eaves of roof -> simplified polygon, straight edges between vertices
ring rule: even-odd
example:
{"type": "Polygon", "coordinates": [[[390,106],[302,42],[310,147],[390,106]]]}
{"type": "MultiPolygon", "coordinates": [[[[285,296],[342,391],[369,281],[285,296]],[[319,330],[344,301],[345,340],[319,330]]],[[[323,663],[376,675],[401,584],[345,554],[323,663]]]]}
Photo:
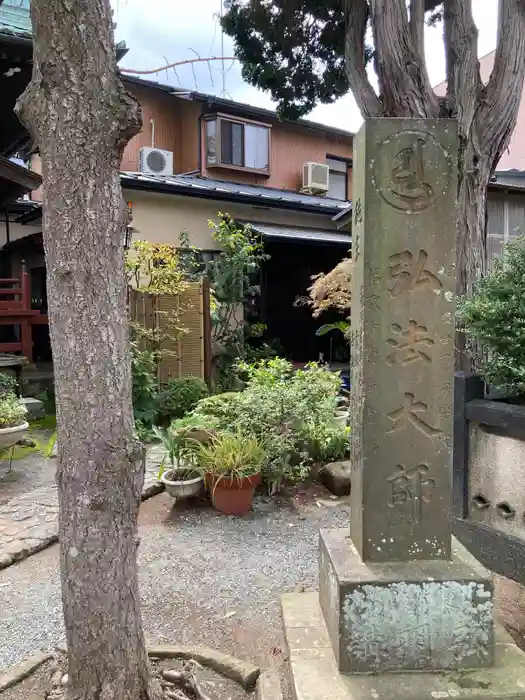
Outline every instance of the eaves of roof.
{"type": "Polygon", "coordinates": [[[348,202],[301,194],[294,192],[259,186],[254,186],[208,179],[194,176],[154,176],[137,173],[123,172],[121,176],[121,185],[127,189],[144,190],[168,194],[220,201],[234,202],[302,212],[326,215],[331,217],[348,207],[348,202]]]}

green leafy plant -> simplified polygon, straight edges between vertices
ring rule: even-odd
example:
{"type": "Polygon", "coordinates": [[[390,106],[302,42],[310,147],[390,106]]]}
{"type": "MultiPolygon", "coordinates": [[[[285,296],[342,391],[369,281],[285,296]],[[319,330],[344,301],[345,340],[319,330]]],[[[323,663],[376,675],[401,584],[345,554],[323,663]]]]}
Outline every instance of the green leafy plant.
{"type": "Polygon", "coordinates": [[[131,247],[126,254],[126,272],[129,284],[133,284],[137,290],[155,294],[178,294],[185,290],[188,285],[184,267],[181,262],[177,248],[173,246],[164,244],[156,244],[139,240],[132,243],[131,247]]]}
{"type": "Polygon", "coordinates": [[[480,373],[488,383],[510,395],[525,394],[525,238],[521,237],[514,242],[506,245],[502,257],[494,262],[493,269],[478,282],[473,294],[458,300],[457,319],[462,329],[479,345],[484,349],[484,357],[477,358],[480,373]]]}
{"type": "Polygon", "coordinates": [[[340,321],[335,323],[325,324],[316,330],[316,335],[320,337],[326,335],[326,334],[335,330],[339,331],[345,335],[347,334],[351,324],[347,321],[340,321]]]}
{"type": "Polygon", "coordinates": [[[206,473],[224,479],[239,479],[259,473],[264,461],[264,448],[256,437],[246,435],[239,431],[221,433],[214,437],[208,445],[199,444],[195,450],[195,458],[201,469],[206,473]]]}
{"type": "Polygon", "coordinates": [[[230,425],[237,415],[239,411],[238,403],[241,395],[240,392],[226,392],[212,395],[203,399],[198,403],[192,416],[195,419],[200,420],[204,423],[210,420],[214,421],[217,427],[225,426],[226,427],[230,425]]]}
{"type": "Polygon", "coordinates": [[[43,390],[36,395],[36,398],[42,401],[44,409],[46,414],[50,415],[54,415],[56,412],[56,400],[55,395],[54,388],[48,388],[43,390]]]}
{"type": "Polygon", "coordinates": [[[0,428],[2,429],[19,426],[24,423],[27,415],[27,410],[14,393],[8,392],[0,396],[0,428]]]}
{"type": "Polygon", "coordinates": [[[236,386],[235,363],[246,356],[246,340],[251,334],[249,325],[245,322],[244,311],[249,301],[260,294],[260,286],[254,280],[262,264],[269,256],[265,254],[262,243],[257,239],[249,225],[239,226],[230,215],[218,212],[219,222],[209,221],[213,239],[221,251],[217,258],[208,264],[207,273],[210,279],[213,296],[212,324],[214,347],[214,364],[218,375],[217,382],[221,388],[227,390],[236,386]]]}
{"type": "Polygon", "coordinates": [[[326,431],[332,436],[337,428],[335,422],[338,395],[341,382],[339,375],[322,366],[313,364],[302,370],[295,370],[290,362],[278,357],[252,364],[239,362],[236,369],[247,385],[243,391],[207,397],[197,405],[193,415],[201,415],[204,420],[213,417],[218,423],[218,430],[233,432],[240,430],[242,434],[257,438],[264,450],[264,458],[261,473],[272,494],[286,482],[304,478],[308,475],[311,463],[319,457],[319,433],[324,430],[322,439],[327,442],[326,431]]]}
{"type": "Polygon", "coordinates": [[[4,372],[0,372],[0,397],[7,394],[11,394],[15,393],[17,386],[16,378],[11,374],[4,372]]]}
{"type": "Polygon", "coordinates": [[[160,441],[165,451],[165,454],[159,467],[157,478],[161,478],[166,469],[166,463],[169,463],[171,469],[176,469],[187,478],[192,478],[197,475],[194,467],[187,464],[191,461],[191,452],[187,449],[185,433],[184,431],[172,429],[171,426],[167,430],[163,430],[155,426],[152,430],[153,436],[160,441]],[[186,464],[182,463],[186,457],[186,464]]]}
{"type": "Polygon", "coordinates": [[[331,425],[327,423],[323,423],[310,427],[309,432],[308,453],[314,462],[323,463],[340,460],[348,456],[349,450],[349,444],[351,429],[348,427],[342,427],[336,424],[331,425]]]}
{"type": "Polygon", "coordinates": [[[164,389],[158,394],[157,399],[158,410],[161,419],[166,418],[180,418],[187,414],[194,409],[198,402],[210,393],[206,384],[201,378],[189,376],[169,380],[164,389]]]}
{"type": "Polygon", "coordinates": [[[157,379],[157,358],[154,352],[146,350],[141,350],[136,342],[130,343],[132,367],[132,389],[134,416],[137,424],[137,430],[142,440],[145,432],[156,423],[158,418],[158,409],[157,398],[159,390],[157,379]]]}

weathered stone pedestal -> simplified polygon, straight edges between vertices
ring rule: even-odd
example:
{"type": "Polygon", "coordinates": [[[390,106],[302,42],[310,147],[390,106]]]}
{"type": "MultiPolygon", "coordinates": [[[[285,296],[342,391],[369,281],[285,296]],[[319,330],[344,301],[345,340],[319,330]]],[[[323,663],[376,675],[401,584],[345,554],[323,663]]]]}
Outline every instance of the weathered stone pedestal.
{"type": "Polygon", "coordinates": [[[525,696],[525,654],[517,648],[512,639],[500,626],[495,627],[494,664],[488,668],[425,672],[408,672],[388,671],[364,674],[345,674],[339,672],[329,635],[321,609],[317,592],[288,594],[282,597],[283,616],[291,676],[292,693],[295,700],[451,700],[523,700],[525,696]]]}
{"type": "Polygon", "coordinates": [[[320,542],[320,595],[297,594],[283,598],[283,613],[296,700],[396,700],[433,700],[451,697],[525,700],[525,657],[504,633],[494,631],[491,575],[451,537],[452,437],[456,231],[457,151],[456,123],[449,120],[368,119],[356,138],[353,189],[351,351],[351,530],[322,531],[320,542]]]}
{"type": "Polygon", "coordinates": [[[320,603],[339,670],[344,673],[362,673],[409,670],[441,670],[486,667],[493,664],[492,584],[489,573],[471,557],[463,547],[455,550],[450,561],[419,561],[385,564],[365,563],[358,554],[346,529],[322,531],[320,539],[320,603]]]}

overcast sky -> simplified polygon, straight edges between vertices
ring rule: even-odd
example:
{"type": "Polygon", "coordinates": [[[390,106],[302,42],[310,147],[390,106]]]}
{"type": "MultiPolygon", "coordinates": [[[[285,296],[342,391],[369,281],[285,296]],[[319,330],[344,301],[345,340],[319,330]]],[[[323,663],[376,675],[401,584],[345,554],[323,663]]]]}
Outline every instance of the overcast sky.
{"type": "MultiPolygon", "coordinates": [[[[121,67],[137,69],[153,69],[164,64],[195,57],[195,52],[202,57],[221,56],[221,32],[218,23],[220,0],[111,0],[115,10],[117,24],[116,35],[117,40],[125,40],[130,51],[121,62],[121,67]]],[[[144,76],[148,79],[209,93],[220,94],[222,90],[221,63],[216,61],[211,64],[194,64],[194,70],[189,66],[178,67],[176,75],[173,69],[156,74],[144,76]]],[[[323,105],[316,108],[308,117],[322,123],[353,131],[357,130],[361,122],[361,117],[352,96],[348,95],[332,105],[323,105]]],[[[483,56],[495,48],[498,0],[473,0],[475,19],[479,29],[479,55],[483,56]]],[[[271,108],[273,104],[267,95],[242,82],[240,67],[237,62],[227,62],[226,67],[226,97],[253,105],[271,108]]],[[[441,82],[445,76],[445,68],[441,28],[426,28],[426,53],[432,85],[441,82]]],[[[232,40],[224,35],[224,55],[233,56],[232,40]]]]}

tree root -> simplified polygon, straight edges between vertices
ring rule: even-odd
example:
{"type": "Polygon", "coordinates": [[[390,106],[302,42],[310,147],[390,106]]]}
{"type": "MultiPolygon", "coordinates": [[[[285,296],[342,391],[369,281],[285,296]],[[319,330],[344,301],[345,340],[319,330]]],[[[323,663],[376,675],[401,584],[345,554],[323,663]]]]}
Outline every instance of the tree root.
{"type": "Polygon", "coordinates": [[[169,685],[164,691],[166,696],[172,700],[211,700],[198,686],[194,672],[194,668],[198,665],[192,659],[189,662],[184,665],[182,671],[166,670],[162,671],[162,677],[169,685]]]}
{"type": "MultiPolygon", "coordinates": [[[[201,666],[193,660],[188,660],[180,670],[173,670],[154,668],[148,684],[147,695],[147,700],[212,700],[201,689],[196,681],[195,669],[201,666]]],[[[73,697],[63,670],[57,669],[51,678],[52,690],[46,694],[46,700],[71,700],[73,697]]],[[[103,700],[108,697],[106,689],[97,695],[99,700],[103,700]]],[[[74,696],[75,700],[80,700],[79,696],[74,696]]],[[[108,688],[112,688],[111,684],[108,688]]]]}

